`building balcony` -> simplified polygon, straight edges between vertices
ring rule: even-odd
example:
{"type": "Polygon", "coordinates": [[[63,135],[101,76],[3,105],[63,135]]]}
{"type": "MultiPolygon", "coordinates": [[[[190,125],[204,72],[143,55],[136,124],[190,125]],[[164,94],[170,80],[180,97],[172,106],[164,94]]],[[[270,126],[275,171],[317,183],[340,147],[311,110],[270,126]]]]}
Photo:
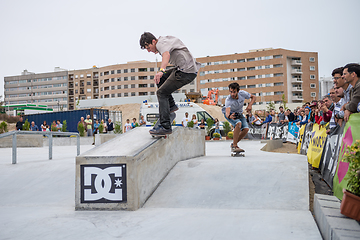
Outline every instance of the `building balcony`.
{"type": "Polygon", "coordinates": [[[292,69],[291,72],[291,74],[302,74],[302,70],[300,69],[292,69]]]}
{"type": "Polygon", "coordinates": [[[303,74],[302,69],[292,69],[291,72],[291,74],[302,74],[302,72],[303,74]]]}
{"type": "Polygon", "coordinates": [[[303,92],[303,91],[302,87],[292,87],[292,92],[303,92]]]}
{"type": "Polygon", "coordinates": [[[298,66],[302,65],[302,64],[301,60],[292,60],[291,63],[291,65],[295,65],[298,66]]]}
{"type": "Polygon", "coordinates": [[[303,83],[302,78],[292,78],[291,82],[294,83],[302,83],[302,81],[303,83]]]}
{"type": "Polygon", "coordinates": [[[292,98],[292,101],[297,102],[298,101],[302,102],[304,100],[303,97],[304,96],[292,96],[291,100],[292,98]]]}

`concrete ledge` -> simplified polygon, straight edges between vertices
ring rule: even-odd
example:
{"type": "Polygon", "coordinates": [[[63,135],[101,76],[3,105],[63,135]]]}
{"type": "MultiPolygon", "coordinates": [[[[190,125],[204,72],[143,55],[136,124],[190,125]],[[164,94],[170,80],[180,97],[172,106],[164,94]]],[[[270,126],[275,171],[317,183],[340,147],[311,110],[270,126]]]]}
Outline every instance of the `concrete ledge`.
{"type": "Polygon", "coordinates": [[[95,134],[95,146],[98,146],[120,135],[114,134],[95,134]]]}
{"type": "MultiPolygon", "coordinates": [[[[17,147],[43,147],[43,136],[41,135],[18,135],[16,136],[17,142],[17,147]]],[[[7,136],[9,137],[0,138],[0,148],[11,148],[12,146],[12,141],[13,137],[11,136],[7,136]]]]}
{"type": "Polygon", "coordinates": [[[356,221],[345,216],[340,213],[340,201],[337,197],[333,196],[323,195],[319,194],[315,194],[314,199],[314,213],[316,222],[322,235],[325,240],[337,240],[344,239],[348,240],[353,239],[360,239],[360,224],[356,221]]]}
{"type": "Polygon", "coordinates": [[[150,128],[144,127],[136,128],[109,141],[77,157],[76,158],[75,201],[75,210],[136,210],[143,206],[146,201],[165,177],[178,161],[184,160],[205,155],[205,132],[198,129],[194,129],[178,127],[174,128],[172,134],[165,138],[156,139],[151,137],[148,132],[150,128]],[[120,186],[116,186],[116,181],[120,186]],[[125,176],[121,174],[125,172],[125,176]]]}
{"type": "Polygon", "coordinates": [[[282,139],[278,139],[280,140],[273,140],[261,141],[261,143],[268,143],[262,148],[260,149],[263,151],[271,151],[275,149],[280,148],[283,146],[283,142],[282,139]]]}

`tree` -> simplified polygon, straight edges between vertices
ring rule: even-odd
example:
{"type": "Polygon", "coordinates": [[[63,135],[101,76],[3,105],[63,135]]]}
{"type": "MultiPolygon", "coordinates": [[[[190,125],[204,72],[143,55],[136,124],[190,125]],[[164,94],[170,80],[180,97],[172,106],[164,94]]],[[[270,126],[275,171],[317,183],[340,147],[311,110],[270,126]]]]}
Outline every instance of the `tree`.
{"type": "Polygon", "coordinates": [[[285,94],[283,94],[282,97],[282,104],[284,108],[284,110],[287,110],[287,105],[286,107],[287,101],[285,97],[285,94]]]}
{"type": "Polygon", "coordinates": [[[267,111],[270,111],[271,109],[275,109],[275,103],[272,101],[271,100],[267,107],[267,111]]]}
{"type": "Polygon", "coordinates": [[[5,113],[5,108],[3,107],[4,101],[3,102],[2,97],[4,96],[0,95],[0,113],[5,113]]]}

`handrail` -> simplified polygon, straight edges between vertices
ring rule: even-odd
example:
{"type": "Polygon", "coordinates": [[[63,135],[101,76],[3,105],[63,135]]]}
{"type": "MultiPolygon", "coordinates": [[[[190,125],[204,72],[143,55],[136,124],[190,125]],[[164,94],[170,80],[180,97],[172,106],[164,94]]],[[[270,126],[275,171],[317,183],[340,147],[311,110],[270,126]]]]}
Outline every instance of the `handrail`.
{"type": "Polygon", "coordinates": [[[74,134],[77,138],[77,156],[80,155],[80,137],[79,133],[75,132],[54,132],[34,131],[13,131],[1,134],[0,133],[0,138],[8,137],[9,136],[13,136],[12,143],[12,164],[16,164],[17,162],[17,135],[44,135],[48,136],[49,140],[49,160],[53,159],[52,158],[52,137],[53,135],[60,136],[74,136],[74,134]]]}

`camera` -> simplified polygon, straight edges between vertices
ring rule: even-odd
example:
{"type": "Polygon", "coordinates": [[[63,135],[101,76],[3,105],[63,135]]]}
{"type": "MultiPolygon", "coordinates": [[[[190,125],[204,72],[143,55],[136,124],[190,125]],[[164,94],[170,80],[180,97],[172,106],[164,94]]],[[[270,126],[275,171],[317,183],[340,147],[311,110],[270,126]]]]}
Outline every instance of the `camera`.
{"type": "Polygon", "coordinates": [[[232,115],[234,113],[235,120],[236,119],[240,119],[242,114],[238,112],[232,112],[229,114],[232,115]]]}

